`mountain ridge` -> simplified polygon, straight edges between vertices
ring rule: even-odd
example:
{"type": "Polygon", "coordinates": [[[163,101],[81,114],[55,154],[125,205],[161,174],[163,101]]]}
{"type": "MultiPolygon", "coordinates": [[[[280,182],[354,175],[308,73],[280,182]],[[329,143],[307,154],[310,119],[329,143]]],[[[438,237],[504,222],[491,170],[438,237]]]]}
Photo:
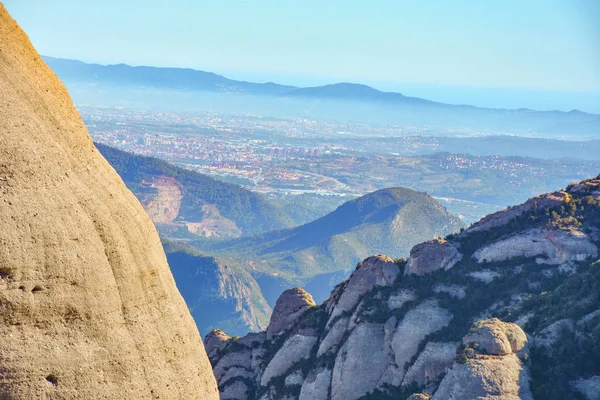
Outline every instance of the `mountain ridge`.
{"type": "MultiPolygon", "coordinates": [[[[286,304],[304,304],[300,312],[285,319],[285,328],[276,335],[268,335],[269,329],[234,340],[221,331],[210,332],[204,339],[223,397],[235,400],[342,400],[453,399],[494,398],[532,400],[597,399],[600,376],[600,195],[600,176],[571,185],[565,189],[537,196],[523,203],[489,215],[463,231],[415,245],[407,260],[395,260],[383,255],[370,256],[358,265],[350,277],[337,285],[325,302],[316,306],[301,299],[310,297],[299,289],[282,296],[276,307],[286,310],[286,304]]],[[[269,323],[280,327],[282,322],[279,317],[269,323]]]]}
{"type": "Polygon", "coordinates": [[[77,60],[42,56],[56,71],[66,79],[86,80],[90,76],[71,69],[74,65],[88,70],[98,80],[110,80],[110,76],[97,73],[103,69],[117,71],[122,75],[117,75],[116,82],[127,82],[125,78],[142,83],[149,84],[148,79],[154,76],[151,72],[158,73],[163,70],[167,79],[171,75],[172,81],[166,80],[155,87],[160,87],[197,90],[229,91],[234,88],[238,88],[240,93],[285,96],[295,97],[334,98],[358,100],[364,99],[375,100],[382,102],[397,103],[403,102],[424,105],[431,105],[469,109],[505,111],[524,113],[532,112],[550,114],[562,114],[582,117],[599,116],[599,114],[590,113],[575,109],[569,111],[549,110],[543,111],[527,108],[497,108],[481,107],[465,104],[452,104],[439,102],[417,97],[410,97],[401,93],[383,91],[364,84],[348,82],[341,82],[311,87],[301,87],[270,82],[260,83],[231,79],[216,73],[191,68],[144,66],[132,66],[124,63],[114,64],[106,64],[88,63],[77,60]],[[184,76],[175,79],[176,72],[180,72],[184,76]],[[207,82],[202,82],[201,77],[207,78],[207,82]]]}

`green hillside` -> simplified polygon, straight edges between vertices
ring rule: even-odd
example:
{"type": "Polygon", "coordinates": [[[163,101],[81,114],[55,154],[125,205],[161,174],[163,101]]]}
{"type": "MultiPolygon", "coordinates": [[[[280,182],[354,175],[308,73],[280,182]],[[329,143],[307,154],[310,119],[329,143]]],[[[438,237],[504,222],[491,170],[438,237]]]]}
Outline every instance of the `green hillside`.
{"type": "Polygon", "coordinates": [[[174,166],[159,159],[137,155],[118,150],[102,144],[96,143],[98,149],[120,175],[128,187],[142,203],[144,207],[157,226],[162,236],[168,238],[235,237],[260,233],[290,227],[293,223],[283,210],[276,206],[260,195],[236,185],[221,182],[201,174],[174,166]]]}

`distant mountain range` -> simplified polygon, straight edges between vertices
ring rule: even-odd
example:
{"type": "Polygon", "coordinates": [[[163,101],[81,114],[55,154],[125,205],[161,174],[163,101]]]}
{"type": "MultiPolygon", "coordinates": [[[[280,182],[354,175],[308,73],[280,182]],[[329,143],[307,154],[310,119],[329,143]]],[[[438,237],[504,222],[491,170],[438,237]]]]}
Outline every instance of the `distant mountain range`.
{"type": "Polygon", "coordinates": [[[182,68],[134,67],[123,64],[111,65],[88,64],[80,61],[43,57],[48,64],[67,85],[76,101],[118,105],[131,104],[137,107],[181,109],[217,109],[224,112],[256,112],[273,116],[284,116],[295,115],[363,122],[406,124],[482,130],[492,132],[558,137],[597,138],[600,130],[600,116],[575,110],[569,112],[522,109],[515,110],[480,108],[467,105],[451,105],[403,95],[398,93],[380,91],[368,86],[352,83],[339,83],[316,87],[302,88],[272,83],[256,83],[233,80],[214,73],[182,68]],[[227,97],[221,98],[201,96],[193,93],[218,93],[227,97]],[[232,95],[237,95],[236,100],[232,102],[232,95]]]}

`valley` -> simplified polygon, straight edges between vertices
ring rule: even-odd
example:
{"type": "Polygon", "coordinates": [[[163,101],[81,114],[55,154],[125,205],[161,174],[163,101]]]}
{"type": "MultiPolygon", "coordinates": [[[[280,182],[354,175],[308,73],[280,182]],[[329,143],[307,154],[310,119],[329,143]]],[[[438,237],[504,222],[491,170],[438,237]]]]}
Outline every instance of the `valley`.
{"type": "Polygon", "coordinates": [[[191,2],[171,3],[46,2],[7,2],[19,23],[0,5],[0,399],[331,400],[600,400],[600,115],[565,107],[571,98],[586,106],[596,96],[586,37],[586,18],[595,23],[595,9],[562,8],[557,5],[452,5],[387,2],[385,8],[365,4],[303,3],[191,2]],[[351,72],[369,82],[393,71],[395,78],[448,89],[448,76],[482,94],[487,73],[497,93],[522,93],[532,99],[513,99],[511,104],[559,104],[559,110],[505,109],[462,104],[440,102],[337,79],[351,72]],[[239,75],[294,70],[322,74],[317,86],[238,80],[187,66],[209,62],[235,65],[239,75]],[[39,55],[37,48],[94,60],[124,58],[135,63],[105,65],[39,55]],[[562,84],[570,98],[534,100],[535,95],[556,96],[562,84]],[[341,75],[324,83],[332,69],[341,75]]]}
{"type": "MultiPolygon", "coordinates": [[[[409,127],[371,135],[372,125],[350,126],[312,120],[287,119],[245,115],[207,114],[181,114],[86,106],[79,108],[92,136],[98,142],[138,154],[158,157],[185,168],[265,194],[276,202],[287,205],[294,202],[300,209],[299,214],[306,213],[305,209],[315,217],[321,216],[350,199],[382,188],[402,186],[429,193],[438,198],[453,212],[462,216],[468,224],[509,204],[521,202],[536,194],[593,176],[600,168],[600,141],[565,141],[537,138],[477,135],[469,131],[438,131],[439,136],[411,136],[419,133],[418,129],[409,127]],[[313,201],[291,201],[287,199],[300,194],[313,201]],[[455,152],[465,148],[471,153],[455,152]],[[310,208],[311,203],[320,205],[310,208]]],[[[301,218],[297,222],[310,222],[301,218]]]]}

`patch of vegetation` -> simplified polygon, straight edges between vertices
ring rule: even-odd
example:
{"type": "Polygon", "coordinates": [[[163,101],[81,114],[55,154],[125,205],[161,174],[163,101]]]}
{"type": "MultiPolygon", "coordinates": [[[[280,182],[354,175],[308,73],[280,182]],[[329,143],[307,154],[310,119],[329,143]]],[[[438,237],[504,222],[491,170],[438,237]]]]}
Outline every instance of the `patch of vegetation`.
{"type": "Polygon", "coordinates": [[[423,388],[415,383],[411,384],[406,386],[392,386],[388,384],[383,385],[383,388],[375,390],[359,398],[359,400],[406,400],[413,394],[421,392],[423,388]]]}
{"type": "Polygon", "coordinates": [[[225,217],[234,221],[246,234],[264,232],[289,227],[293,225],[291,218],[280,208],[272,204],[265,198],[258,194],[237,185],[222,182],[201,174],[172,165],[165,161],[156,158],[137,155],[96,143],[97,148],[116,170],[132,192],[138,195],[156,190],[143,185],[143,181],[151,181],[154,176],[165,176],[173,178],[182,185],[183,197],[179,213],[191,221],[201,218],[201,205],[206,204],[216,204],[221,214],[225,217]]]}

